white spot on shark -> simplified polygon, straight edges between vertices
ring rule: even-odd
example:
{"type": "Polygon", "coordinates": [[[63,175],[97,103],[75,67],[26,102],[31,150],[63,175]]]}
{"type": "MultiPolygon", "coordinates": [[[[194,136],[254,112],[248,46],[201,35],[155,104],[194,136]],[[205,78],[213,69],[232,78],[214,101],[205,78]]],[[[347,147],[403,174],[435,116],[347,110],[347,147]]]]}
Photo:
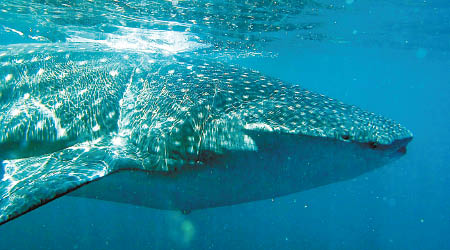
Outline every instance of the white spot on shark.
{"type": "Polygon", "coordinates": [[[7,76],[6,74],[5,81],[6,82],[10,81],[13,77],[13,75],[12,74],[8,74],[7,76]]]}
{"type": "Polygon", "coordinates": [[[41,68],[40,70],[39,68],[39,71],[37,73],[38,76],[41,76],[45,71],[45,70],[41,68]]]}
{"type": "Polygon", "coordinates": [[[116,146],[121,147],[125,145],[125,141],[124,138],[117,136],[115,136],[112,140],[112,144],[116,146]]]}
{"type": "Polygon", "coordinates": [[[109,73],[111,76],[115,77],[120,73],[116,70],[111,70],[109,73]]]}
{"type": "Polygon", "coordinates": [[[92,129],[93,132],[96,132],[100,130],[100,127],[97,123],[92,129]]]}
{"type": "Polygon", "coordinates": [[[79,94],[80,95],[82,95],[86,93],[87,91],[87,89],[84,89],[80,91],[79,94]]]}

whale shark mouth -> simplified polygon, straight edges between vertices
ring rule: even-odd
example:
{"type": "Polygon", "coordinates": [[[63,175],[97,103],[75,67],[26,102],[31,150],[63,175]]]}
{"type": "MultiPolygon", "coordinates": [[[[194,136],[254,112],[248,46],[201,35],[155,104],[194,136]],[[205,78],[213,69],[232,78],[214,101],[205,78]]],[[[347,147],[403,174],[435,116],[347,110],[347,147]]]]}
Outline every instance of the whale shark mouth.
{"type": "Polygon", "coordinates": [[[413,138],[411,137],[407,138],[396,140],[391,144],[391,147],[396,148],[395,152],[392,154],[395,156],[400,157],[406,154],[407,152],[407,145],[411,142],[413,138]]]}

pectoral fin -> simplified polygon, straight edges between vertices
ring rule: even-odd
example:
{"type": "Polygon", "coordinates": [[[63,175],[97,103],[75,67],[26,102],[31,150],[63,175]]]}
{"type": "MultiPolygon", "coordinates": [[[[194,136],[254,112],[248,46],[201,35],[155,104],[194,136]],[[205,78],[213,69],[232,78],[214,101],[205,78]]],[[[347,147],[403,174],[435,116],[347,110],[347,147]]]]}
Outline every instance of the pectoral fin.
{"type": "Polygon", "coordinates": [[[112,171],[113,159],[101,149],[87,147],[83,145],[74,146],[48,155],[12,160],[4,160],[0,166],[1,179],[0,186],[0,225],[5,223],[82,186],[106,175],[112,171]]]}

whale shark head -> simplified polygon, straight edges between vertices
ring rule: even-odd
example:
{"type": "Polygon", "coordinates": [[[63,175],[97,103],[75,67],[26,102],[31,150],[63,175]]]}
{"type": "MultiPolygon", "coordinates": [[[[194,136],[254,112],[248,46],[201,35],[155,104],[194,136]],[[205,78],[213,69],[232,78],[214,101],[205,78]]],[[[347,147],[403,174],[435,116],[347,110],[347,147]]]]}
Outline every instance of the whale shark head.
{"type": "MultiPolygon", "coordinates": [[[[143,167],[147,169],[161,169],[168,170],[188,165],[195,165],[203,162],[203,158],[212,159],[228,154],[248,152],[250,154],[279,145],[284,150],[279,150],[278,154],[286,155],[286,160],[294,149],[305,150],[305,145],[300,143],[307,138],[316,142],[333,142],[341,149],[349,147],[348,154],[362,158],[367,157],[373,162],[380,162],[381,165],[406,153],[406,146],[412,137],[411,132],[399,124],[392,120],[302,88],[297,85],[283,82],[255,71],[241,68],[237,66],[191,59],[162,60],[153,64],[150,71],[158,74],[135,74],[133,89],[129,89],[123,98],[121,114],[125,114],[119,123],[119,130],[127,131],[127,140],[137,147],[139,156],[146,160],[143,167]],[[278,141],[290,142],[282,145],[278,141]]],[[[325,146],[318,152],[328,150],[325,146]]],[[[261,160],[255,159],[259,165],[261,160]]]]}

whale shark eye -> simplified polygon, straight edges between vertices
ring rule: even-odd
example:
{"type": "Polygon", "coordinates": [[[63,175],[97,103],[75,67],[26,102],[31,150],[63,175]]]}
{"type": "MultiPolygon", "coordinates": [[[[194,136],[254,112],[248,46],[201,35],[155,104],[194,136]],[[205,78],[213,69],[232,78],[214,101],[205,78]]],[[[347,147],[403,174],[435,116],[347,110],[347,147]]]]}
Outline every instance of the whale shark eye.
{"type": "Polygon", "coordinates": [[[348,135],[342,135],[341,138],[345,140],[349,140],[350,138],[350,136],[348,135]]]}
{"type": "Polygon", "coordinates": [[[368,142],[369,147],[373,149],[376,149],[378,146],[376,142],[368,142]]]}

